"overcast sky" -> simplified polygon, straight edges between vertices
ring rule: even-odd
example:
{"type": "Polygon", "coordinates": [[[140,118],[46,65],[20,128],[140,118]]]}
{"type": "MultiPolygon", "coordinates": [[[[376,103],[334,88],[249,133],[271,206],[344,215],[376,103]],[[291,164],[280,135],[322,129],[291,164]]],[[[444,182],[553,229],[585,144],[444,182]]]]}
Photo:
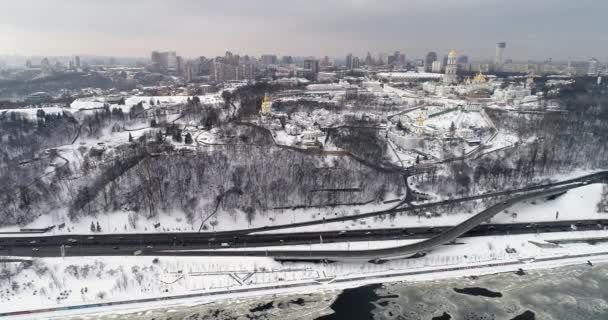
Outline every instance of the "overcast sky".
{"type": "Polygon", "coordinates": [[[476,59],[493,57],[496,41],[507,41],[506,57],[516,59],[543,59],[551,57],[556,60],[599,58],[603,61],[608,54],[608,36],[603,21],[608,8],[608,1],[603,0],[300,0],[57,0],[0,0],[0,54],[51,55],[91,54],[125,56],[148,56],[151,50],[174,50],[185,57],[222,55],[226,50],[257,55],[267,53],[342,57],[347,51],[363,56],[368,50],[373,53],[399,50],[412,58],[420,57],[431,49],[445,54],[451,47],[476,59]]]}

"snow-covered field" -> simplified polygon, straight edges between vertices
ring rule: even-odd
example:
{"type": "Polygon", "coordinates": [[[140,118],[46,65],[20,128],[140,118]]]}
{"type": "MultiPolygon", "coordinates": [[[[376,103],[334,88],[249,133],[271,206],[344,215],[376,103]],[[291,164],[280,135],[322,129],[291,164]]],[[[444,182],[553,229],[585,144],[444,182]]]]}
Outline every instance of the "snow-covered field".
{"type": "MultiPolygon", "coordinates": [[[[11,271],[14,275],[0,282],[0,312],[4,312],[156,297],[169,297],[187,294],[239,289],[254,290],[235,294],[204,296],[182,300],[117,306],[60,313],[65,315],[92,312],[131,312],[136,308],[146,309],[182,303],[196,304],[241,296],[331,290],[368,283],[392,281],[415,281],[500,272],[526,268],[546,268],[576,263],[608,261],[608,242],[563,244],[558,246],[548,245],[550,240],[596,238],[608,238],[608,230],[562,232],[464,238],[457,240],[456,244],[439,247],[421,258],[390,261],[384,264],[352,263],[313,264],[305,263],[279,263],[269,258],[215,257],[160,257],[157,262],[153,257],[79,257],[35,259],[32,266],[24,268],[15,263],[1,263],[0,268],[11,271]],[[258,288],[277,285],[295,286],[258,291],[258,288]],[[337,279],[322,285],[317,280],[326,278],[337,279]]],[[[599,183],[572,190],[554,200],[521,203],[492,219],[493,223],[513,223],[512,212],[518,212],[515,222],[551,221],[555,219],[555,212],[560,211],[559,220],[605,219],[606,213],[598,213],[596,209],[604,187],[599,183]]],[[[411,243],[422,240],[388,240],[289,246],[281,249],[313,250],[318,249],[339,249],[348,250],[389,247],[411,243]]],[[[392,223],[397,227],[451,225],[468,218],[467,213],[430,218],[422,218],[398,215],[392,223]]],[[[370,228],[357,221],[353,226],[336,224],[297,229],[298,231],[329,230],[336,228],[370,228]]],[[[87,229],[89,225],[87,220],[80,226],[74,226],[75,230],[87,229]]],[[[385,222],[377,222],[377,226],[388,226],[385,222]]],[[[374,219],[368,219],[368,223],[373,227],[374,219]]],[[[113,216],[111,221],[119,222],[113,216]]]]}
{"type": "MultiPolygon", "coordinates": [[[[453,243],[439,247],[418,258],[393,260],[381,264],[345,262],[326,263],[279,262],[267,257],[210,257],[148,256],[39,258],[30,259],[26,262],[6,262],[0,256],[0,313],[146,299],[163,299],[158,301],[62,311],[56,313],[15,316],[20,319],[70,316],[95,312],[125,312],[183,304],[197,304],[257,295],[333,290],[370,283],[392,281],[416,281],[510,271],[520,268],[547,268],[590,261],[608,263],[608,230],[600,225],[595,231],[578,231],[572,226],[573,231],[461,238],[453,243]],[[565,244],[554,244],[551,240],[581,240],[565,244]],[[590,238],[601,240],[590,243],[581,241],[590,238]]],[[[63,228],[56,227],[47,234],[90,234],[92,225],[98,225],[99,233],[194,232],[204,225],[204,231],[223,231],[279,225],[353,215],[389,209],[397,205],[404,195],[386,194],[384,198],[392,201],[358,205],[314,208],[272,209],[248,221],[247,214],[239,210],[196,213],[195,219],[188,219],[183,212],[160,212],[153,218],[147,219],[130,211],[107,212],[70,221],[66,209],[57,209],[40,215],[34,222],[20,227],[41,228],[66,224],[63,228]]],[[[539,199],[518,203],[486,222],[503,224],[606,219],[608,214],[600,209],[599,203],[607,202],[608,190],[604,184],[592,184],[569,191],[553,200],[539,199]]],[[[280,230],[284,233],[383,228],[427,228],[459,224],[499,200],[477,200],[467,204],[461,212],[447,213],[445,206],[416,213],[406,212],[357,220],[280,230]]],[[[94,138],[77,138],[73,143],[57,147],[58,159],[46,168],[45,174],[50,174],[59,166],[80,166],[86,149],[105,149],[111,153],[114,147],[128,143],[129,138],[137,139],[150,128],[146,118],[110,127],[94,138]]],[[[427,106],[420,120],[434,132],[448,132],[453,122],[457,129],[496,128],[484,112],[468,112],[449,108],[456,101],[446,98],[427,98],[441,104],[427,106]]],[[[253,250],[359,250],[394,247],[415,243],[422,239],[324,243],[320,237],[318,242],[304,245],[260,247],[253,250]]],[[[184,132],[192,133],[195,143],[189,147],[179,142],[171,142],[181,148],[204,148],[211,152],[229,140],[217,135],[217,129],[204,132],[180,117],[179,108],[167,108],[163,121],[186,125],[184,132]]],[[[315,122],[324,127],[336,126],[344,122],[344,115],[320,109],[310,113],[293,113],[291,121],[302,129],[311,129],[315,122]]],[[[109,108],[119,108],[126,112],[140,102],[146,111],[159,106],[172,106],[186,103],[188,96],[128,96],[123,105],[113,104],[109,108]]],[[[50,107],[41,108],[47,113],[71,112],[92,113],[105,106],[105,97],[77,99],[70,108],[50,107]]],[[[429,137],[421,150],[435,158],[447,158],[470,152],[474,147],[450,150],[440,138],[429,137]]],[[[484,153],[514,146],[518,141],[518,136],[499,130],[484,153]]],[[[416,161],[419,155],[409,150],[400,150],[391,141],[389,158],[394,162],[406,167],[416,161]]],[[[276,144],[294,145],[305,137],[304,133],[291,130],[272,128],[276,144]]],[[[203,105],[220,105],[223,101],[219,93],[199,96],[203,105]]],[[[36,119],[39,108],[6,110],[2,112],[18,112],[31,119],[36,119]]],[[[405,121],[414,122],[422,110],[416,110],[399,117],[405,121]]],[[[551,178],[565,179],[590,172],[572,172],[551,178]]],[[[19,227],[0,228],[0,232],[15,232],[19,227]]],[[[409,99],[406,93],[391,89],[393,94],[409,99]]],[[[227,252],[245,250],[241,248],[221,249],[227,252]]],[[[336,146],[329,144],[323,150],[335,150],[336,146]]],[[[323,141],[323,135],[307,139],[323,141]]],[[[329,156],[319,160],[330,162],[333,157],[329,156]]],[[[444,200],[437,196],[431,201],[444,200]]]]}
{"type": "MultiPolygon", "coordinates": [[[[573,189],[553,200],[538,199],[517,204],[492,218],[489,223],[516,223],[567,220],[585,220],[608,219],[608,213],[598,212],[596,205],[600,202],[605,185],[601,184],[591,184],[579,188],[573,189]],[[515,219],[511,213],[517,213],[515,219]],[[559,216],[555,217],[558,210],[559,216]]],[[[451,226],[461,223],[486,207],[479,199],[470,203],[478,203],[476,209],[470,212],[463,212],[448,214],[431,209],[427,210],[420,216],[405,212],[390,216],[368,218],[349,221],[329,223],[313,226],[285,229],[273,232],[289,233],[294,232],[343,230],[354,230],[378,228],[405,228],[451,226]]],[[[563,180],[573,176],[564,176],[563,180]]]]}
{"type": "MultiPolygon", "coordinates": [[[[65,112],[73,113],[78,112],[85,112],[103,108],[106,103],[105,97],[94,97],[90,98],[83,98],[77,99],[71,103],[69,108],[57,106],[47,106],[39,108],[29,108],[7,109],[3,109],[2,113],[9,113],[13,112],[21,114],[30,119],[35,119],[39,110],[43,110],[47,114],[55,114],[65,112]]],[[[190,96],[126,96],[124,104],[109,104],[110,109],[117,108],[122,109],[125,114],[129,112],[132,106],[141,102],[145,110],[159,105],[164,106],[169,106],[181,104],[185,104],[187,100],[193,98],[190,96]],[[150,101],[154,101],[154,105],[150,104],[150,101]]],[[[218,105],[224,102],[219,94],[208,94],[199,96],[202,105],[218,105]]]]}
{"type": "MultiPolygon", "coordinates": [[[[56,228],[52,230],[50,234],[86,234],[91,232],[90,227],[91,223],[99,224],[101,228],[101,233],[134,233],[157,232],[187,232],[198,231],[203,220],[207,221],[209,229],[206,231],[218,231],[235,230],[300,222],[330,218],[387,209],[394,207],[396,203],[374,203],[356,206],[343,206],[315,208],[281,209],[272,210],[255,218],[251,223],[248,222],[245,214],[229,214],[221,211],[215,216],[204,215],[198,216],[189,224],[183,212],[176,211],[170,212],[160,212],[155,218],[150,219],[137,215],[136,223],[132,224],[134,213],[129,211],[121,211],[98,214],[94,217],[83,217],[76,221],[70,221],[65,210],[56,210],[39,217],[33,222],[21,227],[28,228],[43,228],[64,223],[66,227],[60,230],[56,228]],[[160,223],[160,227],[155,228],[154,225],[160,223]]],[[[19,226],[1,227],[0,232],[14,232],[19,230],[19,226]]]]}
{"type": "MultiPolygon", "coordinates": [[[[0,282],[0,312],[23,310],[157,297],[166,297],[194,293],[201,293],[231,289],[260,288],[276,285],[298,285],[307,284],[305,288],[297,287],[298,291],[321,290],[330,290],[367,283],[393,281],[415,281],[500,272],[510,270],[559,266],[575,263],[608,261],[608,243],[600,242],[594,245],[583,243],[571,244],[554,247],[535,245],[549,240],[573,238],[608,237],[608,231],[594,231],[465,238],[459,239],[456,244],[443,246],[420,258],[390,261],[384,264],[354,263],[311,264],[307,263],[278,263],[268,258],[192,257],[160,257],[157,262],[151,257],[123,257],[53,258],[37,259],[28,267],[14,263],[4,263],[1,267],[14,273],[11,277],[0,282]],[[318,284],[317,279],[332,279],[324,285],[318,284]]],[[[223,299],[228,296],[199,297],[198,302],[223,299]]],[[[263,293],[275,293],[286,292],[277,288],[263,293]]],[[[125,305],[113,307],[120,309],[136,307],[125,305]]],[[[159,301],[154,307],[160,307],[166,304],[159,301]]],[[[368,243],[350,245],[366,247],[368,243]]],[[[248,295],[256,295],[255,290],[248,295]]]]}
{"type": "MultiPolygon", "coordinates": [[[[185,104],[187,100],[193,98],[190,96],[126,96],[124,105],[114,104],[110,104],[110,108],[119,108],[123,109],[123,112],[128,112],[132,106],[141,102],[144,108],[145,109],[152,108],[156,105],[161,105],[165,106],[170,105],[185,104]],[[151,100],[154,104],[150,104],[151,100]]],[[[75,100],[70,106],[73,110],[83,110],[101,108],[107,103],[105,97],[95,97],[93,98],[83,98],[75,100]]],[[[199,96],[198,96],[202,104],[214,105],[224,102],[219,94],[208,94],[199,96]]]]}
{"type": "MultiPolygon", "coordinates": [[[[153,219],[138,218],[135,228],[130,222],[134,213],[126,211],[113,212],[85,218],[72,222],[67,217],[67,213],[62,211],[55,211],[43,216],[24,227],[39,228],[66,223],[66,228],[59,230],[55,228],[52,234],[89,234],[91,222],[100,224],[102,233],[124,233],[198,231],[201,223],[207,216],[197,216],[193,222],[189,224],[183,212],[163,212],[153,219]],[[159,228],[153,226],[160,222],[159,228]]],[[[602,198],[603,184],[592,184],[571,190],[554,200],[545,200],[539,199],[517,204],[492,218],[490,223],[509,223],[555,221],[558,210],[558,220],[584,220],[607,219],[608,213],[599,213],[596,206],[602,198]],[[514,218],[513,213],[518,214],[514,218]]],[[[284,209],[273,210],[257,217],[250,224],[244,214],[231,215],[220,212],[217,217],[210,217],[207,222],[215,221],[208,231],[221,231],[287,224],[363,213],[393,208],[396,203],[381,204],[372,203],[358,206],[340,206],[332,208],[284,209]]],[[[376,228],[405,228],[447,226],[455,225],[467,219],[473,214],[484,209],[487,205],[478,200],[470,203],[477,203],[473,211],[448,214],[440,211],[429,209],[420,216],[408,212],[350,221],[328,223],[304,227],[285,229],[273,232],[289,233],[294,232],[371,229],[376,228]]],[[[560,176],[559,181],[589,173],[585,171],[560,176]]],[[[18,231],[18,227],[0,228],[0,232],[18,231]]],[[[395,195],[391,199],[398,199],[395,195]]]]}

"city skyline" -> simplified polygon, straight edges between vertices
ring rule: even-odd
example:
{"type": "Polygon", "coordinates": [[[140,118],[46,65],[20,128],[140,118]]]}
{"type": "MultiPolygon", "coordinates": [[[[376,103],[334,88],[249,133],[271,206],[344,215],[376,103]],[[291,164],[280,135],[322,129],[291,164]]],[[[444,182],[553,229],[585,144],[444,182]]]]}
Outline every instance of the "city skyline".
{"type": "Polygon", "coordinates": [[[447,53],[451,48],[478,59],[494,59],[496,42],[508,42],[503,59],[522,60],[526,59],[585,60],[593,56],[603,61],[608,39],[595,25],[608,4],[585,0],[577,2],[540,0],[530,3],[520,0],[510,2],[469,0],[447,1],[385,1],[378,3],[370,1],[266,1],[263,5],[246,2],[219,3],[207,1],[132,1],[126,3],[115,1],[86,3],[70,0],[48,2],[33,0],[27,0],[16,3],[7,3],[0,16],[0,30],[6,37],[0,47],[0,54],[55,56],[81,54],[147,57],[153,49],[176,51],[186,57],[222,55],[227,50],[239,53],[258,55],[269,53],[299,56],[326,56],[341,57],[350,52],[363,58],[367,51],[391,53],[397,49],[411,57],[423,57],[429,51],[447,53]],[[586,15],[577,15],[582,9],[586,15]]]}

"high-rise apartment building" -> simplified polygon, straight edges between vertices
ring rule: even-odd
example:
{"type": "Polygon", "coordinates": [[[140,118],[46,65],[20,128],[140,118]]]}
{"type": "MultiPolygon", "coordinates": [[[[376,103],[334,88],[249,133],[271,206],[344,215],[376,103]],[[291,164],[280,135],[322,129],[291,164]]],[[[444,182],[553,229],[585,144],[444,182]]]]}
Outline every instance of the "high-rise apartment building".
{"type": "Polygon", "coordinates": [[[313,59],[306,59],[308,60],[304,60],[304,69],[307,71],[308,79],[312,81],[316,81],[317,80],[317,76],[319,72],[319,60],[313,59]]]}
{"type": "Polygon", "coordinates": [[[496,45],[496,49],[495,64],[498,70],[501,67],[504,61],[504,51],[506,47],[506,42],[498,42],[496,45]]]}
{"type": "Polygon", "coordinates": [[[437,71],[433,71],[433,65],[436,60],[437,62],[437,53],[433,51],[429,52],[428,52],[425,58],[424,68],[426,72],[431,72],[431,71],[435,72],[437,71]]]}

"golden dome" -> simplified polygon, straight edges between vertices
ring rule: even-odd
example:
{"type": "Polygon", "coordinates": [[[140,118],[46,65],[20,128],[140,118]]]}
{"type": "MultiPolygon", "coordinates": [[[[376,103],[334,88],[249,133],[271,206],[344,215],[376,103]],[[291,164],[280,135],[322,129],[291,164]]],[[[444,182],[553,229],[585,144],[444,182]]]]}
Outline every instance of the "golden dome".
{"type": "Polygon", "coordinates": [[[457,52],[453,49],[451,49],[448,54],[448,58],[456,58],[457,56],[457,52]]]}
{"type": "Polygon", "coordinates": [[[419,114],[416,119],[416,124],[419,126],[424,126],[425,121],[426,119],[423,113],[422,112],[420,113],[419,114]]]}
{"type": "Polygon", "coordinates": [[[482,83],[487,81],[487,78],[480,70],[479,73],[475,76],[473,81],[476,83],[482,83]]]}
{"type": "Polygon", "coordinates": [[[266,93],[263,99],[261,106],[261,112],[264,114],[270,114],[271,112],[272,104],[272,100],[270,96],[266,93]]]}

